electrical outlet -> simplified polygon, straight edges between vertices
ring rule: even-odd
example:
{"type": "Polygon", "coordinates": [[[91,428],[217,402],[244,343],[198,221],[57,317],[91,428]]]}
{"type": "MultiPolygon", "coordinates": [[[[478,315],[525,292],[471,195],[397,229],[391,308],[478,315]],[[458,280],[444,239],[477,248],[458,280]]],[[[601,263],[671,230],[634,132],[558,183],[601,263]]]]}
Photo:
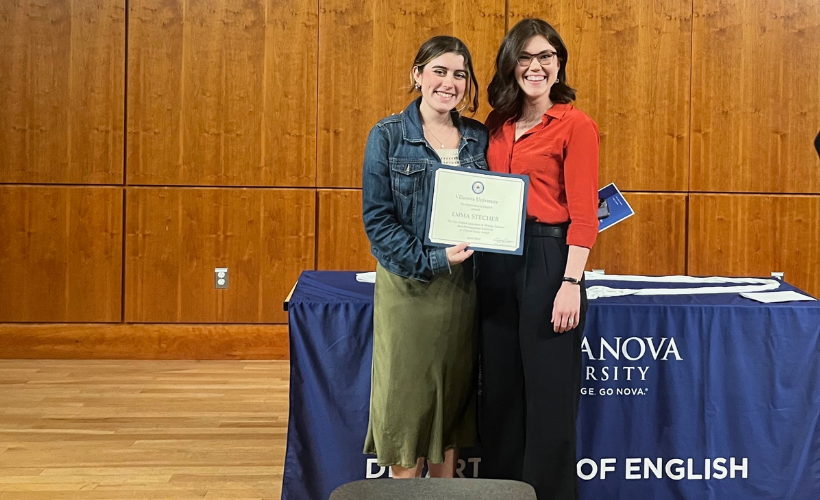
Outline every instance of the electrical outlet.
{"type": "Polygon", "coordinates": [[[228,272],[228,268],[215,268],[215,273],[214,277],[215,281],[215,289],[227,289],[229,282],[228,272]]]}

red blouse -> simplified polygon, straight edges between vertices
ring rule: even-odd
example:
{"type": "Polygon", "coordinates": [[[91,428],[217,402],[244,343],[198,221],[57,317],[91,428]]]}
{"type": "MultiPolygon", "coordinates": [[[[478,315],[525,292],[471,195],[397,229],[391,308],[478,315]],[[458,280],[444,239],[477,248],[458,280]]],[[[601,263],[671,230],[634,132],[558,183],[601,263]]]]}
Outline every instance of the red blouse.
{"type": "Polygon", "coordinates": [[[571,221],[567,237],[567,244],[591,248],[596,239],[599,225],[597,220],[599,143],[598,126],[588,115],[568,104],[555,103],[542,117],[542,121],[515,141],[515,124],[511,119],[504,121],[495,111],[491,112],[486,121],[490,136],[487,157],[490,170],[504,173],[525,174],[529,176],[530,186],[528,197],[527,217],[548,224],[559,224],[571,221]]]}

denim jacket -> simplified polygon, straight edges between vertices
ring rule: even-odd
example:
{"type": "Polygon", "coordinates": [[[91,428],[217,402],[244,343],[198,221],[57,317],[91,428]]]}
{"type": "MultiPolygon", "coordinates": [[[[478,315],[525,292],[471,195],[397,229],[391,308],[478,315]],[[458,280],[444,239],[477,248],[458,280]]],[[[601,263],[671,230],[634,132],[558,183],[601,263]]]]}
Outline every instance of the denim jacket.
{"type": "MultiPolygon", "coordinates": [[[[435,275],[450,273],[450,268],[444,248],[424,246],[432,165],[440,162],[440,158],[424,137],[419,110],[421,98],[417,98],[402,113],[382,119],[371,130],[366,147],[363,169],[363,219],[366,233],[371,243],[371,252],[385,269],[397,275],[422,281],[430,281],[435,275]]],[[[485,154],[488,144],[487,129],[478,121],[463,117],[452,111],[453,121],[462,136],[458,150],[461,167],[488,170],[485,154]]]]}

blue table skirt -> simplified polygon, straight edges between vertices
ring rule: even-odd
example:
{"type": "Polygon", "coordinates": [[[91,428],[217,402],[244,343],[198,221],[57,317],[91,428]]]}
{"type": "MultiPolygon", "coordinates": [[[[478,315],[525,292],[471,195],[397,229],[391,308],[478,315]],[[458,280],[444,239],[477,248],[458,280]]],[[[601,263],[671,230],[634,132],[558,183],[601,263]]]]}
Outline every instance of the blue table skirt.
{"type": "MultiPolygon", "coordinates": [[[[680,296],[629,296],[591,300],[584,337],[584,372],[578,431],[578,471],[583,499],[689,499],[693,500],[820,499],[820,301],[763,305],[733,294],[680,296]]],[[[387,477],[389,473],[361,452],[367,425],[370,386],[373,284],[357,283],[353,272],[304,271],[289,303],[291,371],[290,414],[282,499],[327,499],[332,490],[342,484],[367,477],[387,477]]],[[[462,450],[459,471],[464,477],[481,477],[480,449],[462,450]]],[[[634,284],[595,282],[612,288],[628,288],[634,284]]],[[[795,290],[784,282],[779,290],[795,290]]]]}

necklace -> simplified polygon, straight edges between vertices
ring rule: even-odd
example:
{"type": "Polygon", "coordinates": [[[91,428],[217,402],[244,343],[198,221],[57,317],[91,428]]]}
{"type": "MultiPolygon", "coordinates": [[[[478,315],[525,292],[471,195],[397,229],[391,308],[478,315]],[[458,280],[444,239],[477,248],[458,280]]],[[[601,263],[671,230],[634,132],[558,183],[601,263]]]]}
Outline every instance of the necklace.
{"type": "Polygon", "coordinates": [[[455,131],[455,127],[453,127],[448,135],[444,141],[442,141],[432,133],[431,129],[425,125],[422,126],[430,133],[430,134],[435,140],[441,144],[441,148],[444,150],[446,141],[452,136],[453,131],[455,131]]]}

